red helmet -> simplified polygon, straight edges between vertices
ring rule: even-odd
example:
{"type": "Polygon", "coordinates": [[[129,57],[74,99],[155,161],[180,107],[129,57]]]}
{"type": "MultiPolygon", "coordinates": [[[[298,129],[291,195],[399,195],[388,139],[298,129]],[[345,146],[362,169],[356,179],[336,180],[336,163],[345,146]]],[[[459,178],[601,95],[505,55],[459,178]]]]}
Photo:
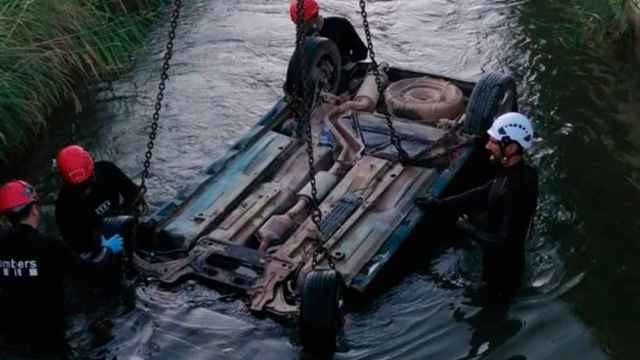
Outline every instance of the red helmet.
{"type": "MultiPolygon", "coordinates": [[[[303,17],[304,21],[308,21],[312,19],[318,15],[319,11],[319,7],[318,3],[314,0],[303,0],[303,17]]],[[[299,22],[298,21],[298,12],[297,8],[298,4],[298,0],[292,0],[289,8],[291,20],[295,23],[299,22]]]]}
{"type": "Polygon", "coordinates": [[[79,184],[87,180],[93,175],[94,165],[93,157],[83,148],[77,145],[70,145],[59,151],[56,162],[59,170],[66,183],[73,185],[79,184]]]}
{"type": "Polygon", "coordinates": [[[36,191],[31,185],[24,181],[19,180],[15,180],[7,183],[0,187],[0,213],[11,211],[19,211],[29,204],[39,201],[36,191]]]}

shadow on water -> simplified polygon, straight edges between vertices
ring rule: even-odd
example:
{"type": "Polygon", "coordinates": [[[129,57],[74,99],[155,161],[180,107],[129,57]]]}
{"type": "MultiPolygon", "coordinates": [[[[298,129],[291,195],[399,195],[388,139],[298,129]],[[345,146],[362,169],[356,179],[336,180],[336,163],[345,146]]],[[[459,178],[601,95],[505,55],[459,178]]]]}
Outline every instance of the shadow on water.
{"type": "MultiPolygon", "coordinates": [[[[350,311],[336,359],[635,359],[640,352],[634,335],[638,333],[637,284],[640,279],[637,211],[640,198],[639,76],[626,52],[607,56],[599,49],[570,45],[568,27],[574,28],[573,3],[550,1],[390,1],[367,2],[378,58],[396,65],[471,79],[486,71],[511,71],[518,81],[522,110],[533,117],[540,137],[531,159],[540,169],[541,193],[535,231],[528,245],[528,270],[525,287],[506,312],[483,308],[472,296],[480,275],[480,253],[476,246],[447,241],[452,235],[428,225],[421,227],[369,292],[350,296],[350,311]]],[[[286,65],[293,48],[293,32],[284,1],[188,1],[179,30],[148,186],[151,204],[156,207],[204,177],[203,169],[252,126],[280,96],[286,65]]],[[[152,281],[136,287],[136,308],[128,313],[112,309],[113,340],[93,349],[82,318],[73,316],[71,333],[84,357],[140,359],[158,358],[283,359],[303,358],[293,327],[252,316],[241,300],[191,280],[172,287],[162,287],[152,281]]],[[[154,42],[148,57],[141,55],[134,72],[114,85],[113,92],[100,93],[96,102],[81,115],[80,141],[100,159],[112,159],[129,174],[139,175],[146,143],[146,128],[152,112],[166,30],[161,22],[151,35],[154,42]]],[[[43,146],[17,174],[35,182],[44,199],[48,230],[55,231],[51,214],[58,181],[47,171],[54,149],[65,143],[69,133],[58,129],[43,140],[43,146]]],[[[323,11],[351,18],[362,35],[357,3],[350,0],[322,0],[323,11]]]]}
{"type": "Polygon", "coordinates": [[[541,90],[535,105],[543,112],[546,137],[545,147],[552,153],[540,157],[541,166],[546,176],[542,177],[547,194],[541,206],[546,207],[543,221],[537,235],[547,239],[556,238],[562,258],[566,261],[567,278],[584,275],[584,280],[563,298],[573,305],[571,310],[590,327],[609,355],[617,359],[633,359],[640,352],[634,334],[639,329],[635,319],[640,318],[637,308],[638,293],[635,286],[640,272],[636,259],[640,249],[636,240],[639,232],[637,213],[640,191],[634,180],[638,173],[637,159],[640,147],[637,136],[638,122],[637,113],[632,112],[639,102],[640,76],[630,50],[614,52],[604,44],[596,47],[581,43],[571,46],[570,38],[573,34],[564,29],[580,26],[574,12],[561,10],[561,5],[554,2],[531,2],[522,7],[523,38],[538,39],[536,46],[529,46],[530,56],[536,65],[529,68],[527,77],[534,78],[541,90]]]}
{"type": "Polygon", "coordinates": [[[605,359],[606,355],[600,350],[598,341],[589,334],[589,330],[571,313],[570,306],[557,298],[576,284],[567,284],[546,293],[533,286],[532,279],[508,306],[493,306],[484,302],[478,289],[482,269],[480,247],[457,234],[452,234],[439,218],[420,225],[410,242],[406,243],[371,289],[363,294],[351,294],[344,352],[336,355],[338,359],[394,358],[403,359],[549,359],[572,358],[605,359]]]}

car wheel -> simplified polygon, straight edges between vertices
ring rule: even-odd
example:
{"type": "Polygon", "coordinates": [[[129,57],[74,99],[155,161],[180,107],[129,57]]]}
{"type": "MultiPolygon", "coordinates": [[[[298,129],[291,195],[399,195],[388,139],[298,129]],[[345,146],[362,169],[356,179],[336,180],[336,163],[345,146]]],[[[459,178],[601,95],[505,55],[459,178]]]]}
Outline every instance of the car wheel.
{"type": "Polygon", "coordinates": [[[343,284],[341,275],[336,270],[322,270],[311,272],[307,275],[303,286],[302,295],[300,323],[300,332],[302,345],[305,351],[314,354],[333,354],[336,349],[336,339],[341,323],[341,305],[343,293],[343,284]]]}
{"type": "Polygon", "coordinates": [[[336,93],[340,82],[341,70],[341,59],[339,51],[334,42],[326,38],[315,36],[306,39],[301,51],[295,50],[289,62],[285,87],[285,91],[288,95],[306,98],[313,97],[316,87],[319,86],[321,90],[332,93],[336,93]]]}
{"type": "Polygon", "coordinates": [[[504,113],[509,112],[518,111],[517,102],[517,92],[514,79],[509,75],[496,72],[485,74],[477,83],[472,92],[466,109],[464,129],[468,134],[480,136],[484,136],[487,130],[492,124],[495,118],[504,113]]]}

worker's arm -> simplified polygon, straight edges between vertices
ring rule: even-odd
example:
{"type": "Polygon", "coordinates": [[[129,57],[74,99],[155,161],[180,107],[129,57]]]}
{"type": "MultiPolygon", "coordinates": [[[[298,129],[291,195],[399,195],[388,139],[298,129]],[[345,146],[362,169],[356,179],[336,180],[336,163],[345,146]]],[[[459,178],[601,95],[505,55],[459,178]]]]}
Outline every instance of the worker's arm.
{"type": "Polygon", "coordinates": [[[56,223],[61,236],[65,243],[77,252],[89,251],[95,249],[99,246],[98,241],[95,237],[95,229],[98,225],[96,216],[85,208],[83,203],[68,192],[62,192],[58,197],[55,208],[56,223]]]}
{"type": "Polygon", "coordinates": [[[124,201],[124,207],[128,208],[132,206],[138,195],[139,189],[137,185],[117,166],[113,163],[107,162],[109,168],[109,172],[113,178],[114,183],[116,187],[122,196],[124,201]]]}
{"type": "Polygon", "coordinates": [[[485,230],[471,224],[464,218],[460,218],[457,224],[460,229],[484,245],[499,245],[503,244],[511,237],[515,224],[514,214],[518,210],[514,208],[513,195],[512,191],[509,191],[502,195],[500,199],[504,210],[498,228],[493,232],[485,230]]]}
{"type": "Polygon", "coordinates": [[[419,197],[416,201],[416,205],[423,210],[433,210],[441,212],[446,212],[451,213],[457,216],[461,214],[461,213],[486,210],[488,206],[489,191],[491,187],[492,182],[488,182],[487,184],[480,186],[457,195],[452,196],[441,199],[436,199],[428,197],[419,197]]]}
{"type": "Polygon", "coordinates": [[[98,251],[90,253],[79,254],[74,251],[64,242],[58,239],[52,238],[49,239],[51,246],[50,252],[68,272],[85,275],[89,277],[106,269],[112,264],[115,258],[116,254],[122,250],[122,237],[118,238],[112,238],[110,242],[102,240],[102,245],[98,251]]]}

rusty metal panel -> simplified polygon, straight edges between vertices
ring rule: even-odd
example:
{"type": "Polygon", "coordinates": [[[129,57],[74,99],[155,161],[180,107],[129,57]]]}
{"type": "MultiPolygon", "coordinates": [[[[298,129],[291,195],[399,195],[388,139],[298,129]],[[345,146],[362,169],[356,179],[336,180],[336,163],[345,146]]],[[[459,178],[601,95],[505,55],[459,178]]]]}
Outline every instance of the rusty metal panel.
{"type": "MultiPolygon", "coordinates": [[[[212,239],[247,245],[251,237],[266,220],[285,204],[292,202],[296,193],[308,180],[308,169],[306,147],[300,146],[297,151],[279,167],[271,182],[262,184],[237,206],[221,224],[208,235],[212,239]]],[[[316,169],[325,169],[330,165],[332,153],[328,147],[321,147],[316,153],[316,169]]]]}
{"type": "Polygon", "coordinates": [[[393,182],[377,196],[371,196],[368,200],[371,206],[361,209],[363,213],[356,222],[345,227],[345,231],[343,235],[331,249],[332,254],[338,258],[336,265],[342,274],[348,286],[361,269],[376,253],[400,223],[413,208],[413,200],[420,191],[431,184],[437,177],[438,173],[431,169],[411,167],[403,169],[393,182]]]}
{"type": "MultiPolygon", "coordinates": [[[[391,165],[391,161],[372,157],[364,156],[344,177],[321,203],[320,209],[324,218],[333,208],[338,201],[349,192],[361,191],[365,194],[373,190],[384,175],[391,165]]],[[[307,258],[311,254],[306,254],[302,245],[306,237],[312,235],[316,230],[315,224],[308,218],[277,253],[279,255],[286,258],[307,258]]]]}
{"type": "Polygon", "coordinates": [[[263,223],[272,212],[268,212],[265,217],[264,210],[281,191],[278,183],[265,183],[238,205],[228,217],[213,231],[208,236],[213,239],[241,244],[245,244],[253,231],[244,231],[247,226],[253,228],[256,226],[248,226],[259,219],[259,224],[263,223]]]}
{"type": "MultiPolygon", "coordinates": [[[[283,268],[275,264],[269,264],[265,274],[250,291],[252,310],[261,310],[276,298],[277,288],[282,281],[301,265],[310,261],[313,248],[308,236],[313,236],[316,231],[316,225],[308,218],[271,258],[274,259],[281,259],[293,265],[288,268],[283,268]]],[[[391,166],[391,161],[365,156],[351,169],[320,205],[320,209],[325,217],[330,212],[338,201],[346,194],[352,192],[361,192],[365,197],[370,193],[371,189],[375,189],[391,166]]],[[[387,186],[388,182],[382,185],[387,186]]]]}
{"type": "Polygon", "coordinates": [[[239,202],[242,193],[248,190],[266,172],[272,170],[278,159],[290,151],[296,141],[284,135],[273,132],[268,132],[248,149],[234,159],[221,171],[203,183],[175,215],[166,222],[162,230],[170,236],[175,236],[184,240],[184,247],[189,247],[204,231],[213,226],[239,202]]]}

